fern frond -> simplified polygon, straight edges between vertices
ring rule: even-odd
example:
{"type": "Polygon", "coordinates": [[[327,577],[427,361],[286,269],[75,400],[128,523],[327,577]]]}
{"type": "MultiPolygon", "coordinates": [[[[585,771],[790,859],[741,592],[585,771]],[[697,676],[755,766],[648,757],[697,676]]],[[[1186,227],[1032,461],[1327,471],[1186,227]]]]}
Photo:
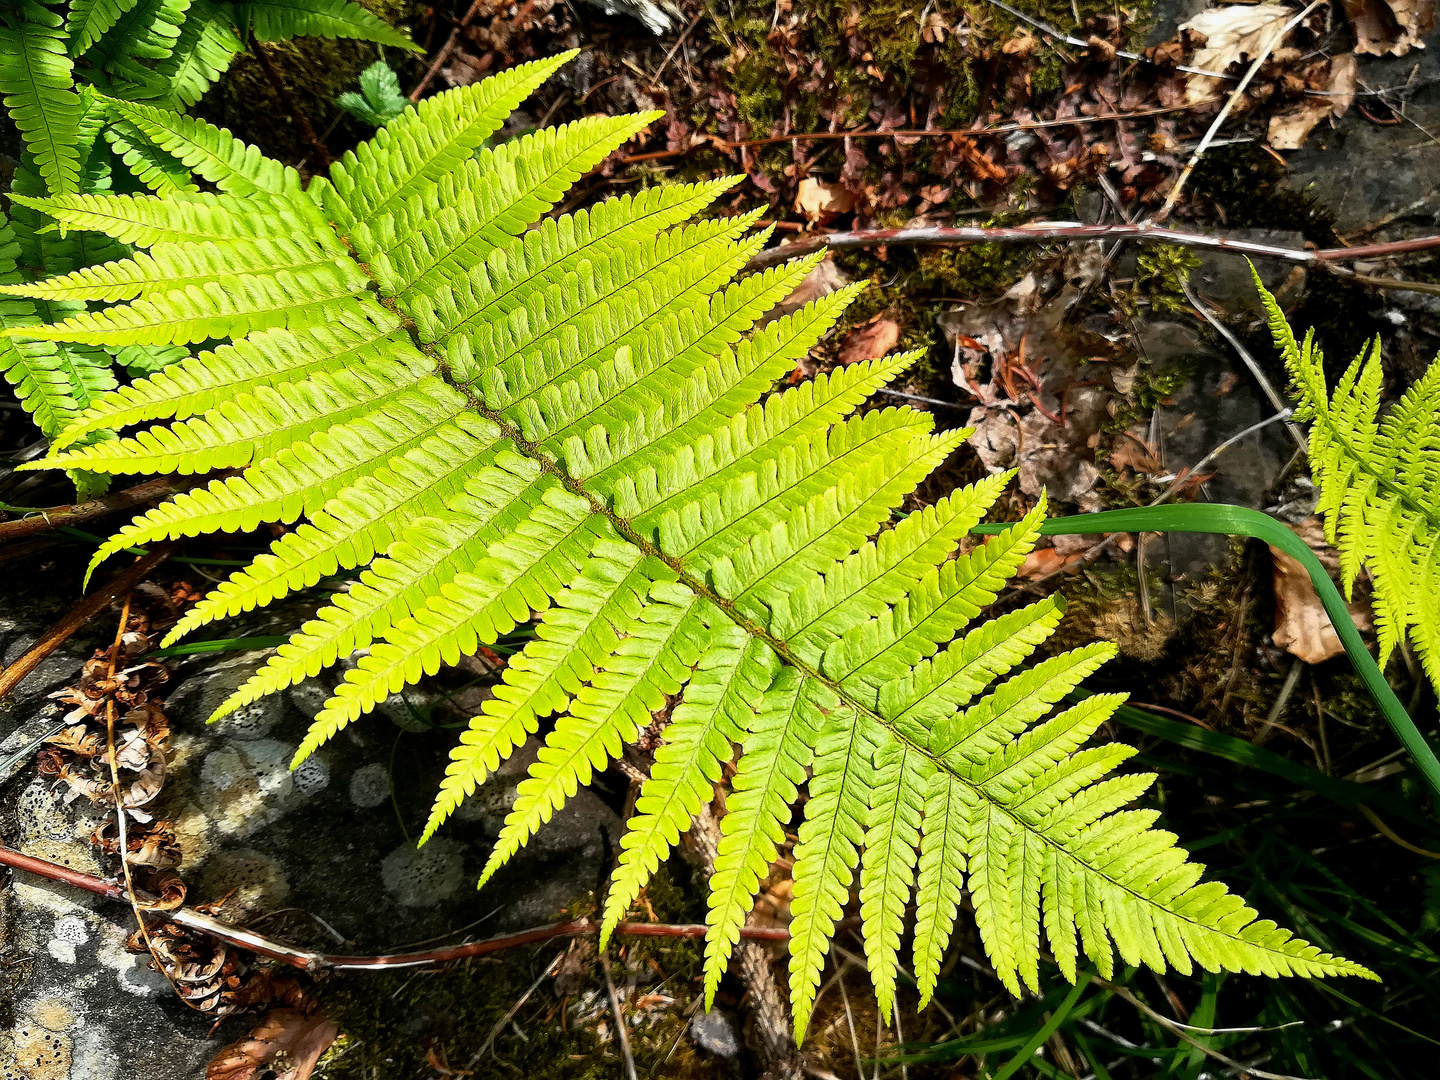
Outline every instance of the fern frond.
{"type": "Polygon", "coordinates": [[[134,102],[112,101],[110,107],[129,122],[159,149],[181,161],[186,166],[228,194],[243,196],[261,192],[278,198],[293,206],[303,208],[303,183],[298,171],[264,156],[258,148],[234,138],[227,129],[216,127],[203,120],[134,102]]]}
{"type": "MultiPolygon", "coordinates": [[[[426,838],[551,715],[555,719],[483,873],[489,879],[576,791],[667,709],[669,722],[622,849],[603,924],[613,930],[741,746],[713,873],[704,985],[712,997],[802,789],[810,788],[796,853],[791,989],[798,1026],[809,1016],[828,940],[858,878],[865,948],[882,1006],[892,1008],[905,908],[914,895],[916,977],[928,998],[966,885],[994,965],[1012,991],[1036,984],[1042,937],[1072,980],[1082,953],[1106,970],[1115,961],[1312,975],[1369,973],[1289,937],[1202,876],[1148,811],[1128,809],[1150,778],[1114,772],[1131,752],[1121,744],[1083,745],[1118,703],[1103,695],[1050,715],[1111,650],[1094,645],[1023,667],[1055,628],[1062,606],[1054,599],[976,623],[1034,545],[1046,505],[980,547],[956,551],[1009,479],[993,476],[910,515],[896,514],[966,437],[908,409],[861,408],[919,354],[870,360],[778,392],[775,386],[831,327],[861,286],[840,290],[757,328],[815,264],[807,259],[737,279],[769,234],[747,235],[757,214],[683,225],[732,182],[657,189],[542,222],[570,183],[643,125],[645,117],[587,121],[485,150],[481,144],[564,56],[438,96],[401,115],[310,187],[217,129],[123,103],[116,114],[155,149],[223,188],[221,195],[35,198],[39,181],[20,191],[26,261],[66,275],[36,284],[5,280],[47,327],[14,325],[2,344],[58,358],[62,344],[25,341],[22,331],[63,339],[72,396],[92,393],[76,363],[135,343],[227,333],[236,339],[69,411],[48,466],[116,471],[244,469],[144,513],[100,549],[306,518],[194,609],[167,638],[265,604],[343,569],[360,572],[214,713],[219,717],[362,650],[300,744],[297,762],[394,693],[527,622],[536,629],[456,748],[425,832],[426,838]],[[43,232],[42,211],[68,229],[100,230],[150,252],[82,270],[71,238],[43,232]],[[153,420],[155,426],[92,446],[79,440],[153,420]]],[[[1435,468],[1409,449],[1437,390],[1429,384],[1366,437],[1417,483],[1435,468]]],[[[1359,372],[1343,386],[1346,415],[1362,420],[1375,399],[1375,376],[1359,372]]]]}
{"type": "Polygon", "coordinates": [[[364,8],[347,0],[246,0],[233,5],[237,24],[252,33],[260,41],[281,41],[300,36],[313,36],[362,40],[412,51],[423,51],[415,43],[364,8]]]}
{"type": "Polygon", "coordinates": [[[1383,376],[1378,338],[1357,357],[1331,392],[1327,392],[1322,355],[1311,333],[1297,343],[1275,299],[1255,279],[1299,400],[1295,419],[1311,424],[1309,454],[1311,471],[1321,491],[1316,510],[1324,517],[1327,539],[1339,550],[1341,584],[1348,598],[1362,565],[1372,579],[1380,667],[1384,667],[1394,649],[1408,633],[1432,683],[1440,688],[1440,620],[1435,619],[1434,588],[1440,581],[1440,397],[1440,364],[1435,364],[1380,416],[1380,395],[1383,376]]]}
{"type": "Polygon", "coordinates": [[[65,49],[66,40],[61,18],[32,0],[25,0],[8,23],[0,23],[0,94],[50,193],[63,196],[80,190],[81,157],[78,144],[82,105],[73,83],[72,62],[65,49]]]}
{"type": "Polygon", "coordinates": [[[137,128],[125,121],[115,120],[106,128],[104,135],[111,147],[137,179],[152,191],[162,196],[169,193],[191,193],[199,190],[190,172],[182,162],[163,151],[155,149],[137,128]]]}
{"type": "Polygon", "coordinates": [[[123,196],[69,195],[48,199],[12,196],[17,203],[47,213],[65,227],[100,232],[124,243],[147,247],[160,243],[198,242],[240,239],[267,239],[303,237],[317,240],[328,239],[307,216],[292,208],[261,204],[229,195],[175,193],[163,199],[152,196],[123,196]]]}
{"type": "Polygon", "coordinates": [[[348,152],[332,169],[322,194],[338,196],[326,199],[326,208],[338,222],[375,221],[383,214],[397,211],[406,199],[423,192],[426,187],[457,168],[501,126],[513,110],[576,52],[572,51],[519,66],[469,86],[421,101],[415,110],[403,114],[352,153],[348,152]]]}
{"type": "Polygon", "coordinates": [[[191,0],[137,0],[134,4],[119,13],[114,22],[85,52],[85,59],[92,67],[104,70],[134,82],[147,82],[154,78],[148,70],[137,63],[138,59],[162,61],[169,57],[180,35],[191,0]]]}
{"type": "Polygon", "coordinates": [[[230,66],[233,60],[245,48],[236,34],[230,15],[219,6],[206,0],[191,0],[181,31],[169,55],[155,66],[155,74],[167,87],[167,102],[177,107],[194,106],[230,66]]]}
{"type": "Polygon", "coordinates": [[[70,38],[69,50],[72,56],[80,55],[116,22],[120,15],[134,7],[138,0],[73,0],[65,21],[65,32],[70,38]]]}

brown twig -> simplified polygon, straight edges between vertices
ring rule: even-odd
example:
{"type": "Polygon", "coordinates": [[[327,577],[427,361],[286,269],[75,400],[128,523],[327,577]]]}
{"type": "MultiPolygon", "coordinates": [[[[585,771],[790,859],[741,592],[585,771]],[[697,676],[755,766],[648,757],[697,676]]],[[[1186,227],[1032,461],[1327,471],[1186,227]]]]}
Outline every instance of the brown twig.
{"type": "Polygon", "coordinates": [[[26,653],[8,667],[0,671],[0,700],[9,695],[20,681],[81,628],[109,607],[116,599],[125,596],[151,572],[174,552],[175,544],[166,544],[154,548],[99,589],[84,598],[26,653]]]}
{"type": "Polygon", "coordinates": [[[1244,92],[1265,63],[1271,53],[1290,32],[1302,22],[1323,0],[1313,0],[1310,4],[1286,23],[1279,31],[1271,35],[1244,75],[1228,96],[1226,101],[1182,170],[1153,221],[1163,223],[1172,211],[1188,179],[1208,148],[1219,133],[1234,106],[1243,96],[1244,92]]]}
{"type": "Polygon", "coordinates": [[[214,478],[214,474],[203,477],[187,476],[168,476],[150,480],[140,484],[102,497],[77,504],[66,504],[34,511],[16,520],[0,522],[0,542],[8,542],[64,526],[72,525],[190,490],[194,486],[214,478]]]}
{"type": "MultiPolygon", "coordinates": [[[[728,149],[752,148],[790,142],[823,140],[908,137],[913,138],[957,137],[971,139],[1023,131],[1061,127],[1076,127],[1111,121],[1125,121],[1197,109],[1221,100],[1217,95],[1190,104],[1044,120],[1020,121],[978,128],[960,129],[908,129],[796,133],[746,140],[732,141],[711,137],[712,143],[728,149]]],[[[689,150],[670,152],[678,155],[693,152],[689,150]]]]}
{"type": "MultiPolygon", "coordinates": [[[[297,948],[242,928],[232,927],[188,907],[169,911],[155,910],[155,914],[186,928],[303,971],[382,971],[413,967],[430,967],[561,937],[598,934],[601,926],[588,917],[537,927],[456,946],[418,952],[357,956],[321,953],[297,948]]],[[[128,902],[124,886],[0,845],[0,863],[119,902],[128,902]]],[[[708,932],[704,924],[662,924],[620,922],[613,932],[623,936],[700,938],[708,932]]],[[[790,936],[788,929],[745,926],[739,932],[742,938],[753,941],[786,942],[790,936]]],[[[837,924],[838,928],[858,924],[858,920],[846,919],[837,924]]],[[[143,891],[136,891],[141,901],[152,899],[143,891]]]]}
{"type": "Polygon", "coordinates": [[[608,996],[615,1019],[617,1039],[623,1058],[627,1080],[638,1080],[637,1074],[622,1006],[612,978],[610,961],[606,951],[600,950],[599,960],[606,985],[608,996]]]}
{"type": "Polygon", "coordinates": [[[258,40],[251,34],[250,47],[260,63],[268,80],[290,112],[301,139],[316,156],[318,163],[323,171],[328,171],[333,161],[328,148],[319,138],[309,120],[274,66],[272,61],[258,40]]]}
{"type": "Polygon", "coordinates": [[[1440,235],[1359,247],[1306,250],[1223,238],[1143,223],[1084,224],[1076,222],[1044,222],[1028,227],[938,226],[914,228],[863,230],[815,235],[801,241],[764,250],[748,263],[745,270],[760,270],[821,249],[843,250],[884,245],[954,245],[1003,242],[1034,243],[1115,239],[1152,243],[1167,243],[1247,257],[1278,259],[1303,264],[1331,267],[1340,262],[1440,248],[1440,235]]]}

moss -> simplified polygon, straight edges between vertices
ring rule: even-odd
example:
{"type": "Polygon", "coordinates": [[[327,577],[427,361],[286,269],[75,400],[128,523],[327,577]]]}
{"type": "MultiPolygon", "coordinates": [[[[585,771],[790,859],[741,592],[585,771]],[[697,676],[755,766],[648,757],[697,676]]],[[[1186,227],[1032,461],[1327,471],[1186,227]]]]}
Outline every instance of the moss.
{"type": "Polygon", "coordinates": [[[1146,295],[1153,311],[1173,314],[1185,310],[1187,303],[1184,287],[1189,274],[1200,267],[1201,259],[1194,250],[1176,245],[1162,244],[1140,250],[1137,259],[1136,287],[1146,295]]]}

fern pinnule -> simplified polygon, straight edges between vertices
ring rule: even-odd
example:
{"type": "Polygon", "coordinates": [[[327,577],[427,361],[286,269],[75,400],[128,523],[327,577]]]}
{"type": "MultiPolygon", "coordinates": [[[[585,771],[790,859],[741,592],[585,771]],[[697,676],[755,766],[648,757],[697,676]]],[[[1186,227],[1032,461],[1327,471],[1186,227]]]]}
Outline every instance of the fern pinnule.
{"type": "Polygon", "coordinates": [[[769,232],[750,233],[760,211],[686,225],[734,181],[658,188],[543,221],[574,179],[642,127],[648,117],[589,120],[488,149],[481,145],[564,56],[524,66],[409,109],[307,188],[220,130],[118,105],[124,120],[222,194],[29,199],[26,212],[151,248],[150,254],[43,283],[12,282],[17,304],[114,304],[38,332],[112,345],[175,336],[223,331],[235,339],[72,411],[48,465],[114,471],[244,469],[142,514],[100,550],[281,521],[295,527],[193,609],[166,640],[268,603],[342,569],[360,571],[214,713],[218,717],[366,650],[339,681],[294,755],[298,763],[392,694],[524,625],[534,629],[457,745],[424,834],[426,840],[528,738],[541,745],[482,874],[490,880],[578,789],[648,729],[660,740],[605,903],[603,931],[610,934],[734,761],[713,871],[704,981],[713,996],[803,787],[809,786],[795,850],[791,985],[796,1024],[804,1028],[829,940],[858,876],[865,949],[883,1006],[892,1007],[908,906],[915,903],[915,972],[928,998],[967,883],[987,947],[1010,989],[1036,985],[1043,932],[1066,977],[1077,978],[1079,957],[1293,974],[1369,974],[1277,931],[1200,873],[1148,812],[1126,809],[1150,780],[1112,773],[1131,752],[1121,745],[1082,746],[1119,702],[1107,695],[1049,714],[1111,651],[1096,645],[1023,666],[1055,629],[1062,605],[1048,600],[972,626],[1033,549],[1046,505],[981,546],[960,550],[1010,478],[991,476],[898,519],[920,485],[964,442],[966,430],[936,431],[932,415],[866,403],[921,353],[868,360],[777,390],[863,286],[847,286],[776,318],[774,311],[819,262],[818,255],[745,276],[769,232]],[[79,440],[145,423],[154,425],[92,448],[79,440]],[[158,278],[188,273],[183,301],[158,278]],[[286,305],[269,303],[281,279],[296,286],[286,305]]]}

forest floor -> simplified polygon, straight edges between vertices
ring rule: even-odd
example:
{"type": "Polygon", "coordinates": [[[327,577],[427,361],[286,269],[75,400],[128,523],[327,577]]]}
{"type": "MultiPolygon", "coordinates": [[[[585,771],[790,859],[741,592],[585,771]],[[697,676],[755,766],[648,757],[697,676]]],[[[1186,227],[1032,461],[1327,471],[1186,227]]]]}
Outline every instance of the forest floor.
{"type": "MultiPolygon", "coordinates": [[[[561,213],[652,185],[742,175],[720,212],[763,207],[777,243],[803,246],[826,234],[926,226],[1163,223],[1177,230],[1289,249],[1338,248],[1440,233],[1440,63],[1432,0],[1318,6],[1273,52],[1246,89],[1178,68],[1243,73],[1261,40],[1295,13],[1269,5],[1203,11],[1204,3],[1028,0],[1014,10],[988,0],[680,0],[675,4],[478,0],[382,8],[428,46],[424,58],[390,56],[404,88],[434,92],[567,47],[585,50],[507,124],[507,136],[597,113],[660,109],[665,116],[580,182],[561,213]],[[1232,115],[1191,171],[1187,166],[1227,102],[1232,115]]],[[[1081,1078],[1267,1076],[1407,1078],[1433,1076],[1440,994],[1440,843],[1412,773],[1333,637],[1316,597],[1266,545],[1213,537],[1128,535],[1047,539],[996,606],[998,612],[1058,591],[1070,610],[1052,649],[1111,639],[1122,655],[1094,682],[1176,722],[1164,732],[1111,728],[1160,779],[1145,799],[1208,865],[1263,914],[1383,975],[1376,987],[1126,971],[1069,1010],[1016,1075],[1081,1078]],[[1402,816],[1325,798],[1266,769],[1267,753],[1323,775],[1367,784],[1402,816]]],[[[1054,240],[911,246],[875,242],[828,254],[792,304],[865,280],[842,324],[794,370],[791,382],[902,348],[925,355],[883,401],[933,412],[937,429],[975,428],[966,445],[916,497],[914,509],[994,469],[1020,470],[994,520],[1015,520],[1045,491],[1058,511],[1073,513],[1177,501],[1227,502],[1272,511],[1329,560],[1303,453],[1268,390],[1286,384],[1243,259],[1190,246],[1054,240]]],[[[993,977],[973,929],[956,935],[935,1004],[917,1016],[914,987],[902,985],[899,1016],[878,1016],[856,934],[841,932],[803,1051],[777,1044],[779,945],[724,981],[715,1013],[699,1012],[700,944],[687,938],[632,938],[603,966],[586,938],[538,943],[431,971],[350,976],[287,983],[248,1050],[215,1057],[257,1019],[237,1015],[220,1029],[151,992],[157,1033],[185,1051],[145,1080],[194,1075],[213,1056],[215,1080],[327,1078],[556,1077],[645,1076],[976,1077],[995,1074],[1057,1010],[1068,989],[1052,967],[1040,996],[1015,1002],[993,977]]],[[[471,929],[496,903],[452,885],[444,906],[373,909],[366,862],[392,863],[422,812],[483,664],[422,686],[424,703],[346,765],[350,794],[323,817],[296,795],[284,818],[236,835],[225,866],[195,874],[189,902],[214,902],[233,887],[276,936],[321,948],[326,937],[304,911],[340,924],[351,947],[478,936],[590,911],[631,787],[618,769],[596,782],[598,842],[579,825],[534,871],[533,893],[559,880],[551,909],[517,879],[497,923],[471,929]],[[370,760],[394,793],[343,866],[358,876],[338,891],[302,866],[315,844],[365,823],[355,780],[370,760]]],[[[1297,326],[1314,326],[1335,374],[1374,335],[1386,348],[1387,397],[1403,393],[1440,349],[1440,253],[1355,262],[1363,281],[1275,258],[1256,265],[1297,326]]],[[[277,157],[318,172],[317,148],[299,134],[298,109],[334,157],[372,132],[333,103],[376,56],[375,46],[305,42],[267,48],[297,108],[283,102],[262,66],[244,58],[197,110],[277,157]]],[[[83,542],[49,537],[0,553],[9,606],[3,660],[10,664],[77,596],[83,542]]],[[[631,917],[668,925],[704,920],[699,858],[674,858],[631,917]]],[[[109,613],[34,679],[48,690],[74,684],[90,650],[115,633],[109,613]]],[[[1436,700],[1407,651],[1386,672],[1423,731],[1436,728],[1436,700]]],[[[162,607],[206,590],[209,571],[171,560],[148,577],[162,607]]],[[[760,926],[784,927],[789,915],[788,860],[780,858],[761,894],[760,926]]],[[[0,955],[0,998],[35,1002],[34,977],[16,952],[0,955]]],[[[6,842],[26,828],[18,795],[31,764],[0,772],[6,842]]],[[[179,662],[176,684],[204,687],[230,676],[207,657],[179,662]]],[[[230,540],[199,539],[179,553],[200,560],[234,558],[230,540]]],[[[401,867],[403,874],[469,876],[468,853],[452,864],[401,867]]],[[[31,896],[1,896],[0,925],[23,922],[31,896]]],[[[209,741],[186,753],[207,766],[224,748],[209,741]]],[[[200,819],[225,833],[223,813],[200,804],[200,819]]],[[[84,1077],[77,1048],[57,1076],[84,1077]]],[[[41,506],[44,488],[0,495],[41,506]]],[[[266,723],[299,723],[303,700],[266,723]]],[[[1364,587],[1356,591],[1356,621],[1369,619],[1364,587]]],[[[73,843],[58,824],[47,851],[73,843]]],[[[276,632],[247,622],[236,637],[276,632]]]]}

